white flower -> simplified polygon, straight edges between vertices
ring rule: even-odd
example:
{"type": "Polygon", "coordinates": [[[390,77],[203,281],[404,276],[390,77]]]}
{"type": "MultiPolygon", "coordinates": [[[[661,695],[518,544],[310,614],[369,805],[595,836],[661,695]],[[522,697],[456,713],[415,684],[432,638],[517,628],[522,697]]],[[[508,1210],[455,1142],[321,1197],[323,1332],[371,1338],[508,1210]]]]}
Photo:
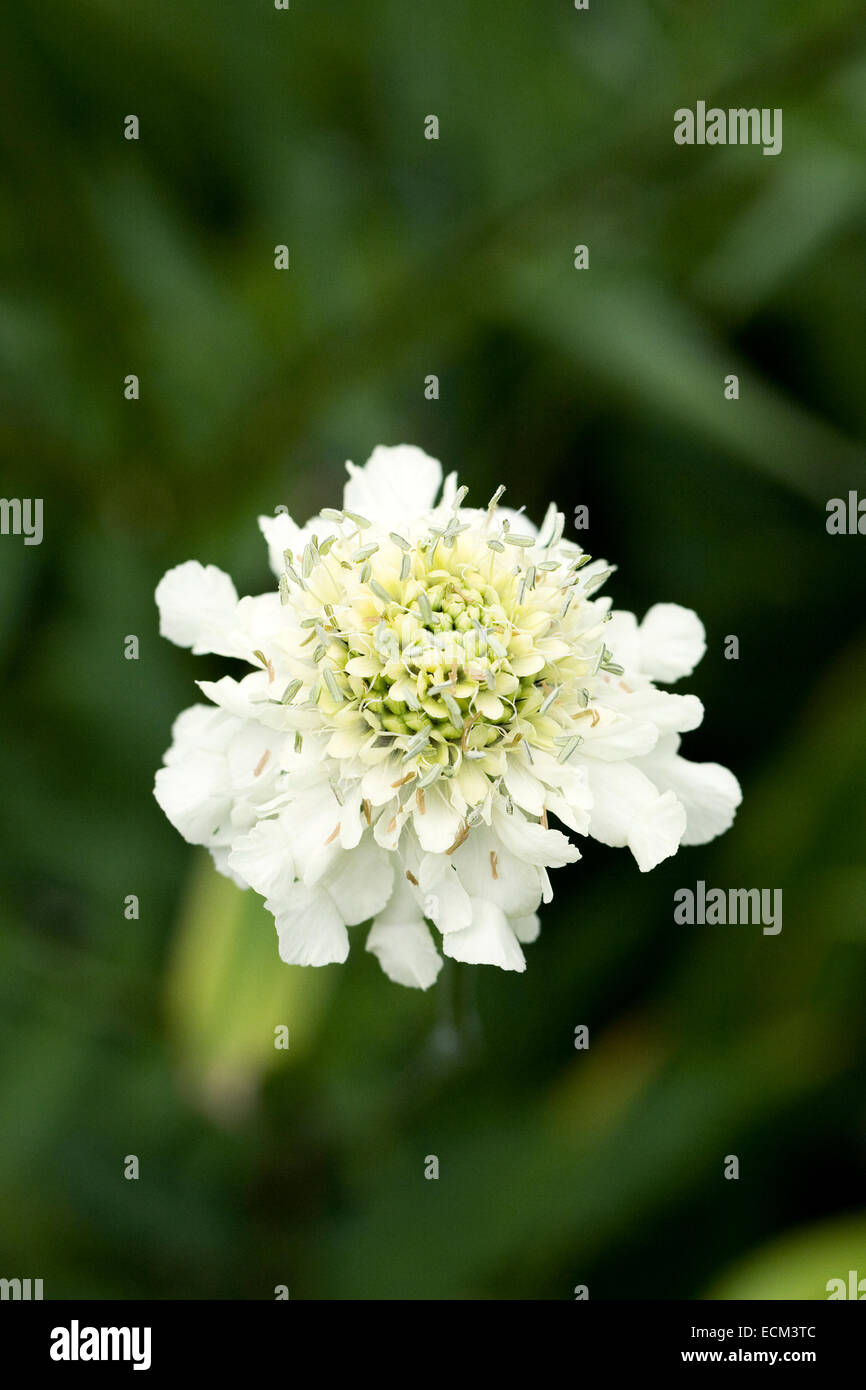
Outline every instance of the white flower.
{"type": "Polygon", "coordinates": [[[443,484],[440,464],[415,447],[377,448],[364,469],[349,464],[343,511],[325,510],[301,529],[286,514],[259,518],[280,588],[257,598],[241,598],[223,571],[191,561],[167,573],[156,590],[163,635],[180,645],[245,660],[254,669],[242,678],[198,683],[209,702],[181,713],[155,789],[157,801],[186,840],[209,847],[219,870],[264,896],[276,923],[282,960],[317,966],[346,960],[350,928],[372,919],[367,945],[392,981],[427,989],[446,956],[523,971],[523,945],[538,936],[538,904],[552,897],[548,871],[579,859],[577,850],[549,816],[577,834],[629,849],[645,872],[686,844],[703,843],[729,828],[741,796],[737,780],[721,765],[692,763],[679,756],[679,735],[698,726],[704,712],[697,698],[656,689],[691,672],[705,650],[704,630],[696,614],[672,604],[655,605],[641,622],[595,595],[610,571],[563,537],[564,518],[552,505],[539,532],[523,515],[498,506],[499,492],[486,509],[467,509],[452,473],[443,484]]]}

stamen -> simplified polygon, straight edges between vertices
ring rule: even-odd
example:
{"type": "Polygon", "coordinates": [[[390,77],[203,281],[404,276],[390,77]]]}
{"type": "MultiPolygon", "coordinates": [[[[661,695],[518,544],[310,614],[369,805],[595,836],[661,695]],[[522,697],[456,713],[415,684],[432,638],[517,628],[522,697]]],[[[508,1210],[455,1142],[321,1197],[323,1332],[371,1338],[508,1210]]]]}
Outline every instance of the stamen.
{"type": "Polygon", "coordinates": [[[442,693],[442,698],[448,710],[451,721],[458,730],[462,730],[464,722],[462,713],[456,701],[451,694],[446,691],[442,693]]]}
{"type": "Polygon", "coordinates": [[[557,698],[563,688],[561,684],[552,688],[543,700],[538,713],[544,715],[557,698]]]}
{"type": "Polygon", "coordinates": [[[583,741],[582,737],[578,735],[571,736],[567,736],[563,739],[558,738],[553,741],[562,744],[558,757],[558,763],[566,763],[583,741]]]}
{"type": "Polygon", "coordinates": [[[414,770],[410,770],[404,777],[390,784],[392,789],[398,789],[415,778],[417,774],[414,770]]]}
{"type": "Polygon", "coordinates": [[[322,675],[329,692],[333,700],[337,703],[342,703],[343,699],[343,695],[337,682],[336,677],[332,669],[328,666],[324,666],[322,670],[322,675]]]}
{"type": "Polygon", "coordinates": [[[456,836],[451,846],[446,849],[445,854],[450,855],[464,843],[470,832],[470,828],[465,822],[458,831],[456,836]]]}
{"type": "Polygon", "coordinates": [[[492,514],[506,490],[505,485],[500,485],[491,498],[488,504],[488,512],[492,514]]]}
{"type": "Polygon", "coordinates": [[[384,587],[384,586],[372,577],[368,582],[368,586],[375,595],[388,605],[393,601],[392,597],[384,587]]]}
{"type": "Polygon", "coordinates": [[[430,740],[430,725],[421,730],[412,738],[407,746],[405,754],[402,760],[405,763],[415,756],[426,747],[430,740]]]}
{"type": "Polygon", "coordinates": [[[503,536],[505,544],[520,548],[528,548],[536,545],[536,538],[531,536],[526,536],[509,532],[503,536]]]}

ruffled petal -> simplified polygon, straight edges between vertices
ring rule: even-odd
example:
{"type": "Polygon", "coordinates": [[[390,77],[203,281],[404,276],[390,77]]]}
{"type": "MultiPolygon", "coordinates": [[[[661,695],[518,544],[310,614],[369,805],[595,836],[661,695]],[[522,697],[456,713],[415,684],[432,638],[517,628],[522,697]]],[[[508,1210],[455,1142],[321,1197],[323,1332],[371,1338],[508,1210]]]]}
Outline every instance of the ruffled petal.
{"type": "Polygon", "coordinates": [[[627,610],[616,610],[611,614],[605,629],[605,642],[611,651],[616,662],[624,668],[627,674],[641,671],[641,650],[639,626],[635,615],[627,610]]]}
{"type": "Polygon", "coordinates": [[[660,862],[676,853],[686,829],[686,810],[670,790],[663,794],[655,804],[636,814],[629,829],[628,844],[641,872],[648,872],[660,862]]]}
{"type": "Polygon", "coordinates": [[[442,465],[415,445],[378,446],[362,469],[347,462],[349,477],[344,490],[344,507],[373,520],[385,529],[414,520],[432,508],[442,480],[442,465]]]}
{"type": "Polygon", "coordinates": [[[231,741],[243,728],[242,722],[218,710],[198,705],[185,710],[175,722],[172,732],[174,741],[165,756],[165,766],[156,773],[154,795],[165,815],[188,843],[212,846],[229,835],[233,793],[226,752],[231,741]]]}
{"type": "Polygon", "coordinates": [[[353,849],[341,853],[322,881],[337,907],[344,922],[349,926],[364,922],[382,911],[391,896],[395,876],[390,857],[375,842],[369,834],[353,849]]]}
{"type": "Polygon", "coordinates": [[[647,758],[641,761],[641,767],[661,791],[670,790],[685,808],[687,823],[682,839],[684,845],[703,844],[729,830],[743,796],[740,785],[732,772],[717,763],[696,763],[677,755],[678,739],[667,739],[647,758]]]}
{"type": "Polygon", "coordinates": [[[236,840],[228,859],[228,865],[246,884],[262,896],[280,902],[294,881],[294,871],[290,840],[284,823],[275,817],[258,821],[249,832],[236,840]]]}
{"type": "Polygon", "coordinates": [[[611,703],[631,719],[641,723],[652,724],[662,734],[691,731],[701,725],[705,709],[699,698],[693,695],[682,695],[656,689],[651,684],[628,692],[616,688],[604,700],[611,703]]]}
{"type": "Polygon", "coordinates": [[[265,907],[274,915],[281,959],[288,964],[315,966],[344,962],[348,956],[349,942],[348,932],[332,899],[325,890],[295,883],[279,902],[266,901],[265,907]]]}
{"type": "Polygon", "coordinates": [[[225,572],[213,565],[204,566],[196,561],[189,561],[169,570],[160,581],[154,593],[160,616],[159,634],[179,646],[191,648],[195,654],[214,653],[222,655],[233,655],[225,650],[225,635],[234,625],[238,596],[233,582],[225,572]]]}
{"type": "Polygon", "coordinates": [[[653,679],[669,683],[691,673],[704,655],[706,648],[705,629],[697,615],[691,610],[673,603],[660,603],[649,609],[640,627],[641,670],[653,679]]]}
{"type": "Polygon", "coordinates": [[[542,886],[538,866],[512,852],[494,831],[482,825],[472,829],[467,839],[453,855],[454,865],[464,888],[471,898],[483,898],[496,905],[509,915],[524,916],[533,913],[541,899],[542,886]]]}
{"type": "Polygon", "coordinates": [[[590,834],[600,842],[613,847],[629,846],[641,871],[647,871],[676,851],[684,834],[686,821],[685,812],[672,793],[661,796],[649,777],[631,763],[597,764],[590,772],[590,784],[593,795],[590,834]]]}
{"type": "Polygon", "coordinates": [[[507,849],[519,859],[535,865],[549,867],[561,867],[565,864],[577,861],[580,857],[579,851],[571,844],[563,833],[554,829],[546,829],[539,823],[529,821],[517,811],[510,815],[497,805],[494,811],[493,828],[507,849]]]}
{"type": "Polygon", "coordinates": [[[419,892],[424,915],[432,921],[443,934],[469,925],[472,919],[472,908],[470,898],[453,860],[443,855],[430,854],[423,858],[418,870],[419,892]]]}
{"type": "Polygon", "coordinates": [[[535,816],[541,816],[545,803],[545,788],[534,773],[524,755],[519,750],[509,756],[504,777],[505,786],[516,804],[524,810],[535,816]]]}
{"type": "Polygon", "coordinates": [[[515,934],[504,912],[493,904],[482,899],[472,899],[473,919],[469,926],[459,931],[450,933],[443,938],[443,950],[446,955],[469,964],[485,964],[496,965],[503,969],[521,972],[525,970],[525,959],[515,934]]]}
{"type": "Polygon", "coordinates": [[[433,853],[444,853],[453,843],[461,825],[461,816],[454,808],[448,798],[434,785],[425,790],[423,803],[424,807],[423,814],[416,804],[413,816],[413,825],[419,841],[425,851],[433,853]]]}
{"type": "MultiPolygon", "coordinates": [[[[625,760],[645,755],[653,748],[659,737],[658,727],[650,721],[638,718],[634,719],[615,709],[602,705],[596,707],[598,722],[594,725],[584,718],[575,728],[584,739],[578,753],[581,759],[598,760],[609,762],[625,760]]],[[[604,694],[600,692],[599,699],[604,700],[604,694]]]]}
{"type": "Polygon", "coordinates": [[[386,908],[376,916],[367,938],[366,949],[376,956],[385,974],[396,983],[425,990],[435,982],[443,963],[415,901],[404,882],[398,886],[386,908]]]}

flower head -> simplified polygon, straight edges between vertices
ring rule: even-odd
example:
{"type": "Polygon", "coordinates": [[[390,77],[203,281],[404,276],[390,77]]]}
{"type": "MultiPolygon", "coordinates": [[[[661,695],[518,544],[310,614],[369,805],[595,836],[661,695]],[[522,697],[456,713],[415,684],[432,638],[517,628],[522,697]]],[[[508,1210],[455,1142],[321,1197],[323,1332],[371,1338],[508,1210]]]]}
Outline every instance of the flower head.
{"type": "Polygon", "coordinates": [[[259,519],[279,585],[271,593],[239,600],[228,575],[191,561],[168,572],[156,590],[163,636],[194,650],[244,659],[253,669],[243,678],[198,683],[211,705],[195,705],[180,716],[155,788],[158,802],[185,839],[209,847],[218,869],[263,895],[276,923],[282,959],[317,966],[347,958],[350,927],[373,919],[367,942],[391,980],[427,988],[443,963],[428,924],[440,934],[442,952],[459,960],[523,970],[522,944],[537,937],[539,903],[552,895],[547,871],[580,858],[551,815],[572,832],[631,850],[641,870],[649,870],[683,844],[704,842],[729,827],[741,795],[735,777],[717,764],[692,764],[678,755],[679,735],[701,723],[699,700],[655,688],[691,672],[705,649],[703,628],[694,613],[672,604],[655,605],[641,623],[596,594],[611,570],[564,536],[564,518],[552,505],[540,530],[500,504],[501,488],[482,510],[465,506],[466,490],[418,448],[378,448],[362,470],[349,463],[343,510],[326,509],[301,529],[284,513],[259,519]]]}

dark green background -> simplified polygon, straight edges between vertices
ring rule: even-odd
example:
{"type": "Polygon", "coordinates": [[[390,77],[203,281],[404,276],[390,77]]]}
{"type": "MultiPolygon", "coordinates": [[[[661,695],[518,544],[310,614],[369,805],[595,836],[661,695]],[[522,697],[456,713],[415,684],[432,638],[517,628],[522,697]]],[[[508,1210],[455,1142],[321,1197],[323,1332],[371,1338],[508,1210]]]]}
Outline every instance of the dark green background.
{"type": "Polygon", "coordinates": [[[0,347],[3,495],[45,499],[42,547],[0,536],[3,692],[2,944],[0,948],[0,1276],[44,1278],[46,1296],[270,1298],[281,1283],[297,1298],[570,1298],[579,1283],[595,1298],[823,1295],[827,1279],[866,1269],[866,900],[865,537],[826,534],[826,500],[855,487],[865,496],[866,19],[860,0],[602,3],[579,14],[567,0],[293,1],[288,13],[263,0],[67,0],[24,6],[6,2],[0,25],[5,64],[2,148],[0,347]],[[743,782],[745,802],[732,833],[641,876],[628,855],[586,841],[583,862],[558,872],[525,976],[469,967],[425,996],[390,984],[358,936],[347,966],[305,971],[280,964],[271,920],[180,841],[150,795],[173,718],[226,663],[195,659],[159,639],[152,591],[165,568],[192,557],[227,568],[245,593],[271,583],[254,517],[284,503],[299,520],[339,499],[345,460],[406,440],[443,459],[482,504],[499,483],[538,520],[549,500],[590,507],[586,547],[619,565],[610,591],[638,614],[658,600],[694,606],[707,624],[709,653],[689,683],[708,710],[685,752],[731,765],[743,782]],[[784,151],[675,146],[673,110],[696,103],[784,108],[784,151]],[[673,891],[703,878],[710,885],[783,888],[784,931],[673,925],[673,891]],[[445,1050],[450,1008],[457,1010],[459,1054],[445,1050]],[[292,1029],[288,1054],[271,1046],[277,1022],[292,1029]],[[572,269],[574,244],[590,245],[590,270],[572,269]],[[740,374],[740,401],[722,398],[726,373],[740,374]],[[122,398],[128,372],[141,376],[140,402],[122,398]],[[275,244],[290,246],[291,270],[273,270],[275,244]],[[140,1181],[123,1180],[124,1155],[140,1156],[140,1181]],[[441,400],[423,399],[426,374],[440,375],[441,400]],[[740,1181],[723,1180],[726,1154],[740,1156],[740,1181]],[[440,1181],[423,1180],[425,1155],[439,1155],[440,1181]],[[125,635],[140,636],[140,660],[123,660],[125,635]],[[588,1054],[572,1048],[579,1023],[592,1030],[588,1054]],[[723,659],[725,635],[740,637],[740,661],[723,659]],[[138,143],[122,138],[127,113],[141,120],[138,143]],[[442,122],[438,143],[422,138],[428,113],[442,122]],[[140,921],[123,918],[128,893],[140,895],[140,921]]]}

